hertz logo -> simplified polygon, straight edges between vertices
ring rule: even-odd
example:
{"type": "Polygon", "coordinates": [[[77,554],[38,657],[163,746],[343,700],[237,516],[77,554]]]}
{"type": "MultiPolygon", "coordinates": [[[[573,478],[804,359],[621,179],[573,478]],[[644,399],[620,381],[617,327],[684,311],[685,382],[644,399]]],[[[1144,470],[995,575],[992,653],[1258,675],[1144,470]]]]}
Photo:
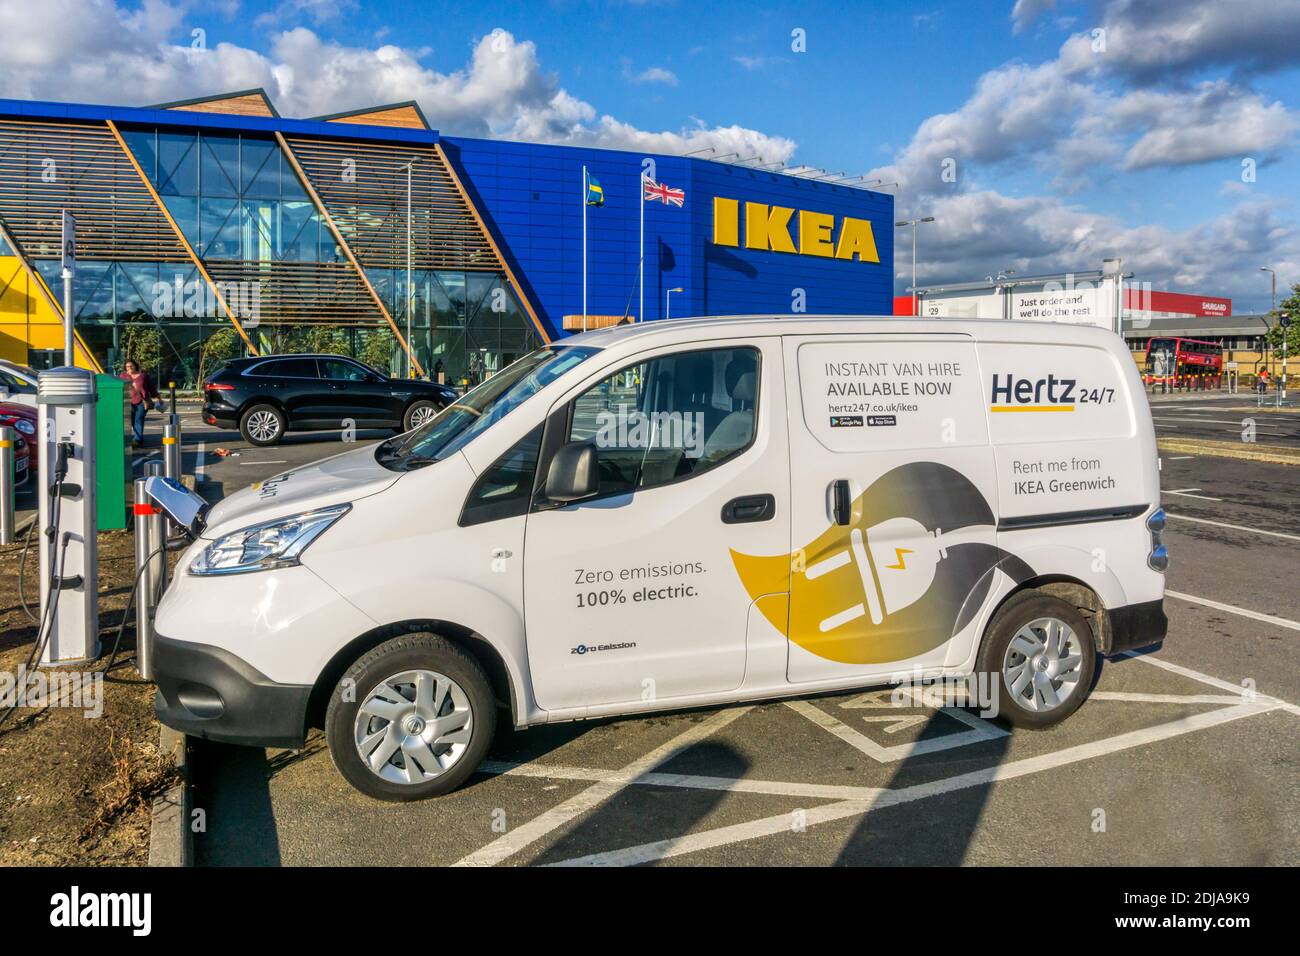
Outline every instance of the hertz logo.
{"type": "MultiPolygon", "coordinates": [[[[871,221],[846,216],[840,221],[837,235],[835,215],[745,201],[743,247],[752,250],[779,252],[852,261],[880,263],[871,221]]],[[[740,200],[714,196],[713,207],[713,244],[741,248],[740,200]]]]}
{"type": "Polygon", "coordinates": [[[1017,378],[1009,373],[1004,376],[993,374],[990,412],[1071,412],[1075,410],[1075,392],[1077,380],[1073,379],[1058,378],[1052,374],[1036,380],[1017,378]]]}

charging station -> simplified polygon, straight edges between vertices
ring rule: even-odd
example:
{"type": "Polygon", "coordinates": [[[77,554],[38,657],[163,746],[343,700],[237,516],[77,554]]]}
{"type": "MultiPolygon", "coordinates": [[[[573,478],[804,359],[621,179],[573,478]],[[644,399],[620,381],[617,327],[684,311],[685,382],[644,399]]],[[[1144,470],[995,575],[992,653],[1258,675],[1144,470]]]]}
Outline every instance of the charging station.
{"type": "Polygon", "coordinates": [[[96,658],[99,650],[96,484],[94,471],[97,383],[93,372],[70,366],[42,371],[38,377],[38,447],[42,487],[39,491],[40,566],[42,623],[48,638],[41,653],[41,665],[76,663],[96,658]]]}

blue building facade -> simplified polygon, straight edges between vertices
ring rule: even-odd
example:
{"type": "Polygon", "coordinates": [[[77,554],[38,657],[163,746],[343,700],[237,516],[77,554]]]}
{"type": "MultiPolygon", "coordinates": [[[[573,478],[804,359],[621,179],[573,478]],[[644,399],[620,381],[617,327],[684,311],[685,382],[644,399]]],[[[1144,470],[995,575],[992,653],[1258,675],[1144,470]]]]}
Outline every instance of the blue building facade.
{"type": "Polygon", "coordinates": [[[74,312],[83,364],[110,370],[132,355],[164,377],[192,384],[213,361],[238,353],[338,350],[396,373],[426,374],[471,384],[539,345],[582,329],[586,258],[586,327],[687,315],[823,313],[890,314],[892,290],[893,196],[701,158],[439,136],[412,102],[307,119],[283,119],[261,89],[143,108],[0,100],[0,357],[42,366],[56,361],[60,322],[60,224],[65,210],[77,219],[74,312]],[[674,191],[681,203],[644,202],[644,289],[639,279],[643,177],[674,191]],[[584,171],[603,186],[604,205],[584,204],[584,171]]]}
{"type": "Polygon", "coordinates": [[[604,187],[605,205],[587,208],[588,314],[664,318],[668,289],[684,289],[671,297],[671,313],[680,316],[805,312],[886,315],[892,312],[893,195],[697,158],[446,137],[442,140],[449,158],[462,169],[480,212],[500,237],[505,253],[518,263],[522,283],[531,291],[552,335],[563,334],[563,317],[582,313],[582,167],[604,187]],[[747,202],[791,209],[790,232],[796,232],[799,212],[816,212],[834,216],[833,241],[847,217],[870,222],[879,262],[746,248],[743,232],[737,247],[714,243],[714,197],[737,200],[742,218],[747,202]],[[658,182],[686,193],[681,209],[655,200],[645,203],[645,309],[639,315],[640,181],[643,169],[658,182]]]}

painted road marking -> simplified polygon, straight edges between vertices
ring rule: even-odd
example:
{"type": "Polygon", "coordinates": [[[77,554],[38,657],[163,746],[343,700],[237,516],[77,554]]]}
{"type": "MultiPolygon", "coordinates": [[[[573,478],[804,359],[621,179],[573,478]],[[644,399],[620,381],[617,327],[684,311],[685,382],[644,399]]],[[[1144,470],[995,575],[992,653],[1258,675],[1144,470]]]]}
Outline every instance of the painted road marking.
{"type": "MultiPolygon", "coordinates": [[[[1243,703],[1189,716],[1163,724],[1076,746],[1045,755],[1026,758],[948,778],[883,792],[873,798],[848,800],[802,810],[802,824],[807,827],[868,814],[874,810],[1026,776],[1166,740],[1279,709],[1277,704],[1243,703]]],[[[617,866],[641,864],[790,832],[792,817],[788,812],[774,816],[626,848],[572,858],[552,865],[557,866],[617,866]]]]}
{"type": "Polygon", "coordinates": [[[1234,705],[1242,701],[1242,696],[1239,692],[1229,695],[1210,695],[1206,694],[1196,695],[1156,694],[1135,692],[1093,691],[1088,697],[1088,701],[1107,701],[1145,703],[1234,705]]]}
{"type": "MultiPolygon", "coordinates": [[[[1140,650],[1123,652],[1122,656],[1140,660],[1169,672],[1233,693],[1239,698],[1249,700],[1247,688],[1227,681],[1162,659],[1150,654],[1144,653],[1140,650]]],[[[1271,696],[1255,692],[1253,697],[1255,701],[1276,704],[1289,713],[1300,716],[1300,706],[1271,696]]]]}
{"type": "Polygon", "coordinates": [[[1196,488],[1187,488],[1189,489],[1171,490],[1166,490],[1162,489],[1162,494],[1176,495],[1210,501],[1221,502],[1222,498],[1208,496],[1206,495],[1195,494],[1192,492],[1198,492],[1202,489],[1196,488]]]}
{"type": "MultiPolygon", "coordinates": [[[[655,772],[647,772],[629,782],[633,785],[652,786],[823,799],[869,799],[882,792],[881,788],[840,785],[816,784],[655,772]]],[[[566,766],[488,761],[479,767],[482,772],[505,776],[599,782],[616,782],[622,779],[623,771],[566,766]]]]}
{"type": "Polygon", "coordinates": [[[1216,521],[1207,519],[1166,512],[1166,517],[1197,523],[1273,537],[1296,541],[1300,541],[1300,535],[1272,531],[1216,521]]]}
{"type": "Polygon", "coordinates": [[[717,712],[633,762],[609,778],[600,781],[578,794],[458,861],[455,866],[491,866],[501,862],[613,796],[638,778],[693,746],[748,712],[752,707],[737,707],[717,712]]]}
{"type": "Polygon", "coordinates": [[[1189,455],[1185,455],[1183,456],[1177,456],[1169,458],[1168,460],[1175,461],[1183,460],[1187,460],[1196,457],[1189,455]]]}
{"type": "Polygon", "coordinates": [[[266,461],[254,461],[238,462],[237,464],[241,466],[262,465],[275,465],[288,463],[288,460],[268,460],[266,461]]]}
{"type": "Polygon", "coordinates": [[[1172,597],[1191,603],[1280,627],[1300,631],[1300,622],[1258,612],[1171,590],[1166,589],[1165,594],[1172,597]]]}
{"type": "Polygon", "coordinates": [[[1009,731],[959,708],[945,708],[942,712],[972,729],[940,737],[887,746],[878,743],[805,700],[791,700],[784,704],[820,727],[879,763],[892,763],[911,757],[979,743],[1007,736],[1009,731]]]}

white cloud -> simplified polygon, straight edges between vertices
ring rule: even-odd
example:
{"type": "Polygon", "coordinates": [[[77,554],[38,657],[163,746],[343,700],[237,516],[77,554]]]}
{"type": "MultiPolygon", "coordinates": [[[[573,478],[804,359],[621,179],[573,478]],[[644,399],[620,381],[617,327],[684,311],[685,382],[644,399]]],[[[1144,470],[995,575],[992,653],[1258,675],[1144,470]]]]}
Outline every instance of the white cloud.
{"type": "Polygon", "coordinates": [[[1146,130],[1125,154],[1124,169],[1134,170],[1160,166],[1188,165],[1221,159],[1253,156],[1261,158],[1286,145],[1300,127],[1300,117],[1278,101],[1269,102],[1265,97],[1239,89],[1221,80],[1202,84],[1193,91],[1166,93],[1144,90],[1131,93],[1117,103],[1113,111],[1120,122],[1130,121],[1146,130]]]}
{"type": "Polygon", "coordinates": [[[654,66],[637,73],[628,72],[629,79],[637,83],[661,83],[672,86],[678,85],[678,78],[674,72],[665,68],[654,66]]]}
{"type": "Polygon", "coordinates": [[[1016,0],[1011,16],[1013,23],[1013,32],[1017,34],[1022,32],[1043,14],[1056,7],[1056,0],[1016,0]]]}
{"type": "MultiPolygon", "coordinates": [[[[1047,197],[1011,198],[989,190],[936,198],[922,210],[937,219],[920,234],[918,274],[920,286],[974,280],[1001,268],[1014,268],[1019,275],[1052,274],[1099,269],[1103,259],[1118,255],[1137,281],[1152,283],[1155,287],[1258,300],[1262,289],[1257,277],[1258,266],[1266,260],[1285,275],[1300,275],[1300,230],[1294,224],[1294,211],[1282,202],[1266,199],[1246,199],[1224,214],[1182,231],[1151,224],[1129,227],[1116,220],[1047,197]]],[[[896,259],[896,276],[901,285],[911,285],[910,262],[896,259]]]]}
{"type": "Polygon", "coordinates": [[[1244,75],[1284,69],[1300,63],[1300,0],[1180,0],[1176,3],[1154,3],[1149,0],[1113,0],[1106,7],[1101,23],[1106,48],[1095,52],[1091,32],[1075,35],[1061,49],[1061,60],[1069,69],[1102,71],[1124,75],[1137,82],[1167,81],[1176,76],[1224,66],[1244,75]]]}
{"type": "MultiPolygon", "coordinates": [[[[12,44],[0,64],[0,96],[94,103],[128,98],[133,106],[263,86],[284,116],[311,116],[403,100],[416,99],[435,128],[454,134],[673,152],[715,146],[720,154],[746,149],[775,161],[788,161],[796,147],[792,140],[736,126],[692,125],[679,130],[647,131],[605,114],[563,89],[554,75],[543,70],[535,45],[498,28],[476,42],[467,64],[446,74],[423,65],[419,52],[392,45],[353,47],[325,40],[308,28],[296,27],[274,36],[269,54],[225,42],[203,50],[174,42],[189,32],[182,7],[155,0],[131,10],[110,0],[45,0],[37,6],[26,0],[0,0],[0,22],[25,22],[23,42],[12,44]]],[[[666,83],[666,76],[656,73],[646,79],[666,83]]]]}

